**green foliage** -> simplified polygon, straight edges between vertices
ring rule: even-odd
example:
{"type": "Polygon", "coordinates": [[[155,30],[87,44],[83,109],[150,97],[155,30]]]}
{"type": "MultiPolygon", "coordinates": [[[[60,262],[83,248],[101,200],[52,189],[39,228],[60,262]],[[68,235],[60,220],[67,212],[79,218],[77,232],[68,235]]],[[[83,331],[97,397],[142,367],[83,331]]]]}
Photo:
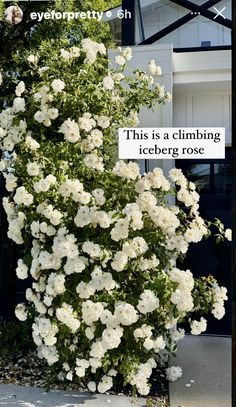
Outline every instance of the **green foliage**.
{"type": "Polygon", "coordinates": [[[9,358],[7,357],[13,358],[18,356],[27,355],[28,351],[36,349],[34,343],[32,339],[32,335],[31,324],[29,320],[25,322],[21,323],[17,322],[7,322],[3,319],[0,319],[0,355],[3,359],[4,357],[9,358]]]}
{"type": "MultiPolygon", "coordinates": [[[[27,68],[22,57],[27,50],[34,54],[38,52],[39,48],[44,48],[45,52],[45,64],[50,61],[57,50],[68,44],[72,45],[81,41],[81,39],[89,37],[94,40],[103,42],[108,46],[112,46],[112,41],[109,24],[102,21],[100,22],[94,19],[64,20],[43,20],[39,22],[30,18],[31,12],[42,12],[54,10],[62,12],[95,10],[102,11],[120,3],[116,1],[109,2],[109,7],[107,7],[107,2],[103,0],[80,0],[58,0],[54,2],[18,2],[24,14],[23,21],[19,24],[12,27],[5,20],[0,18],[0,72],[4,70],[6,74],[4,84],[1,88],[0,103],[0,108],[2,107],[6,98],[14,92],[14,84],[19,76],[29,85],[36,80],[34,76],[28,74],[27,68]]],[[[4,8],[8,7],[10,3],[4,4],[1,0],[0,13],[4,11],[4,8]]]]}
{"type": "Polygon", "coordinates": [[[146,407],[168,407],[169,405],[166,399],[162,399],[158,398],[158,399],[150,397],[148,397],[146,401],[146,407]]]}

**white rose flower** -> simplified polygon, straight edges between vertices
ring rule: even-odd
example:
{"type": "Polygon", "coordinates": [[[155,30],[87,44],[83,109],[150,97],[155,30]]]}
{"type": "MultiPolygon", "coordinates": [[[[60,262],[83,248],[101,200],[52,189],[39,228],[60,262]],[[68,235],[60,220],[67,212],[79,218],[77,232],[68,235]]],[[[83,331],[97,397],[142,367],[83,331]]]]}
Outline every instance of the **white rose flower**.
{"type": "Polygon", "coordinates": [[[22,205],[29,206],[33,203],[33,195],[27,192],[27,190],[22,186],[23,187],[18,187],[14,196],[14,201],[19,205],[24,204],[22,205]]]}
{"type": "Polygon", "coordinates": [[[105,77],[104,76],[103,83],[103,88],[106,90],[112,90],[114,87],[114,82],[113,78],[109,75],[105,77]]]}
{"type": "Polygon", "coordinates": [[[87,386],[89,391],[92,392],[96,392],[97,387],[95,382],[89,381],[91,382],[88,382],[87,386]]]}
{"type": "Polygon", "coordinates": [[[11,192],[12,191],[16,188],[17,184],[17,177],[12,173],[8,173],[10,174],[4,174],[4,177],[6,181],[6,187],[7,191],[11,192]]]}
{"type": "Polygon", "coordinates": [[[86,337],[90,340],[94,339],[94,335],[95,337],[94,333],[95,329],[91,327],[87,327],[85,331],[85,333],[86,337]]]}
{"type": "Polygon", "coordinates": [[[73,379],[73,374],[71,371],[67,373],[66,378],[67,380],[72,381],[73,379]]]}
{"type": "Polygon", "coordinates": [[[137,312],[134,307],[130,304],[126,303],[121,303],[123,304],[118,305],[115,309],[114,315],[118,322],[122,324],[123,325],[131,325],[136,322],[137,322],[138,318],[138,316],[137,312]]]}
{"type": "Polygon", "coordinates": [[[124,254],[124,253],[120,251],[115,254],[114,259],[111,263],[111,267],[116,271],[123,271],[127,265],[128,261],[128,256],[124,254]]]}
{"type": "Polygon", "coordinates": [[[80,138],[80,131],[78,123],[77,123],[69,118],[65,121],[64,122],[59,129],[59,133],[63,133],[65,137],[65,141],[66,140],[72,143],[77,143],[80,138]]]}
{"type": "Polygon", "coordinates": [[[20,97],[23,92],[24,94],[25,89],[25,85],[23,81],[20,81],[16,87],[15,91],[16,95],[16,96],[20,97]]]}
{"type": "Polygon", "coordinates": [[[20,97],[16,97],[13,102],[13,106],[14,112],[18,113],[19,112],[25,112],[25,99],[20,97]]]}
{"type": "Polygon", "coordinates": [[[31,162],[33,163],[28,163],[26,169],[27,167],[27,173],[31,176],[35,176],[39,175],[40,170],[40,166],[35,162],[31,162]]]}
{"type": "Polygon", "coordinates": [[[84,157],[83,161],[86,167],[87,166],[88,168],[92,168],[99,171],[104,171],[104,169],[103,158],[100,156],[95,152],[94,153],[88,154],[84,157]]]}
{"type": "Polygon", "coordinates": [[[140,299],[138,303],[137,308],[142,314],[147,314],[147,313],[155,311],[158,307],[159,309],[159,300],[151,290],[143,290],[145,291],[141,294],[140,299]]]}
{"type": "Polygon", "coordinates": [[[162,70],[160,66],[156,65],[156,63],[154,59],[152,59],[149,63],[149,70],[151,74],[151,75],[156,76],[154,75],[161,76],[162,74],[162,70]]]}
{"type": "Polygon", "coordinates": [[[22,259],[19,259],[17,264],[18,264],[17,268],[16,269],[16,274],[18,278],[23,280],[28,278],[28,268],[24,263],[22,259]]]}
{"type": "Polygon", "coordinates": [[[64,49],[62,49],[60,50],[61,54],[61,57],[66,60],[67,60],[67,61],[71,59],[71,53],[64,49]]]}
{"type": "Polygon", "coordinates": [[[37,65],[38,61],[38,57],[36,55],[30,54],[27,58],[27,60],[30,64],[35,65],[37,65]]]}
{"type": "Polygon", "coordinates": [[[50,108],[47,113],[49,117],[49,119],[54,120],[58,117],[59,114],[58,109],[54,108],[50,108]]]}
{"type": "Polygon", "coordinates": [[[178,366],[171,366],[171,367],[166,369],[166,374],[167,380],[174,382],[175,381],[182,376],[182,368],[178,366]]]}
{"type": "Polygon", "coordinates": [[[60,93],[65,87],[65,82],[59,79],[56,79],[52,81],[51,86],[54,92],[56,93],[60,93]]]}
{"type": "Polygon", "coordinates": [[[99,245],[89,241],[87,241],[83,244],[82,249],[85,253],[89,254],[91,258],[98,258],[101,254],[101,250],[99,245]]]}
{"type": "Polygon", "coordinates": [[[165,89],[163,85],[157,84],[155,86],[156,93],[157,92],[159,98],[164,98],[165,94],[165,89]]]}
{"type": "Polygon", "coordinates": [[[140,177],[140,169],[137,163],[133,162],[130,162],[126,164],[124,161],[120,160],[121,161],[117,161],[115,167],[113,168],[113,172],[118,176],[124,178],[135,180],[136,178],[140,177]]]}
{"type": "Polygon", "coordinates": [[[149,350],[153,349],[154,345],[154,341],[152,339],[148,338],[146,338],[143,345],[145,348],[145,349],[149,350]]]}
{"type": "Polygon", "coordinates": [[[95,126],[96,125],[96,121],[93,119],[91,114],[89,113],[84,113],[82,117],[80,118],[79,119],[79,125],[81,130],[85,130],[86,132],[90,132],[95,126]]]}
{"type": "Polygon", "coordinates": [[[92,195],[93,195],[96,201],[96,204],[102,206],[106,201],[105,197],[104,196],[104,190],[100,188],[99,188],[97,189],[96,189],[92,191],[92,195]]]}
{"type": "Polygon", "coordinates": [[[26,304],[20,303],[22,304],[18,304],[15,309],[15,314],[17,318],[21,321],[26,321],[27,319],[27,315],[28,317],[27,311],[25,305],[26,304]]]}
{"type": "Polygon", "coordinates": [[[91,348],[90,355],[91,357],[95,358],[99,358],[99,359],[103,357],[105,355],[106,351],[103,347],[102,342],[100,341],[96,341],[98,342],[93,343],[91,348]]]}
{"type": "Polygon", "coordinates": [[[132,49],[129,47],[126,48],[122,50],[122,54],[127,60],[131,60],[132,58],[132,49]]]}
{"type": "Polygon", "coordinates": [[[105,116],[95,116],[95,118],[97,121],[98,126],[104,129],[109,127],[110,125],[111,119],[109,117],[105,116]]]}
{"type": "Polygon", "coordinates": [[[123,56],[119,55],[115,57],[115,61],[117,64],[122,66],[125,65],[126,61],[126,60],[123,56]]]}
{"type": "Polygon", "coordinates": [[[33,151],[37,150],[40,146],[40,144],[30,136],[28,136],[30,135],[26,136],[25,142],[26,146],[32,150],[33,151]]]}
{"type": "Polygon", "coordinates": [[[95,148],[99,148],[103,143],[103,134],[100,130],[96,129],[93,129],[91,132],[91,133],[87,138],[86,142],[88,143],[88,151],[89,151],[95,148]]]}
{"type": "Polygon", "coordinates": [[[225,236],[228,241],[232,241],[232,230],[230,229],[226,229],[225,232],[225,236]]]}
{"type": "Polygon", "coordinates": [[[46,118],[46,117],[45,113],[41,111],[37,111],[34,115],[34,119],[39,123],[43,123],[43,122],[46,118]]]}
{"type": "Polygon", "coordinates": [[[106,375],[107,376],[103,376],[101,383],[100,381],[97,388],[99,393],[104,393],[108,391],[113,385],[113,381],[112,378],[106,375]]]}

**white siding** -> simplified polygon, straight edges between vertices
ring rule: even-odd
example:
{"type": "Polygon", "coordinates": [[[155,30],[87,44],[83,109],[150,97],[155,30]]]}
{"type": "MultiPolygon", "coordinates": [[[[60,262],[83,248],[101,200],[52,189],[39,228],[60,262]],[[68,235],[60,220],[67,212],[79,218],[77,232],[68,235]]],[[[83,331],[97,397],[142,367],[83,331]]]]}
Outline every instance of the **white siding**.
{"type": "MultiPolygon", "coordinates": [[[[230,45],[231,41],[231,33],[229,29],[200,15],[195,17],[187,23],[175,31],[159,40],[158,43],[173,43],[174,48],[193,47],[200,47],[202,41],[211,41],[211,46],[222,45],[230,45]]],[[[144,26],[145,30],[145,37],[147,38],[166,27],[175,21],[189,13],[190,11],[167,0],[155,1],[141,0],[144,26]]],[[[231,19],[231,0],[223,0],[214,6],[220,11],[223,7],[227,8],[222,12],[226,18],[231,19]]],[[[194,3],[199,4],[204,2],[200,0],[195,0],[194,3]]],[[[137,31],[137,43],[141,41],[137,31]]],[[[209,9],[215,13],[217,13],[213,7],[209,9]]]]}
{"type": "MultiPolygon", "coordinates": [[[[162,107],[156,107],[153,112],[143,108],[140,114],[140,127],[226,127],[226,145],[231,145],[231,97],[230,93],[231,83],[231,55],[230,51],[217,51],[182,53],[173,53],[171,45],[163,45],[155,44],[153,45],[133,47],[133,57],[126,72],[127,74],[131,74],[137,68],[146,70],[150,59],[154,59],[161,65],[163,72],[163,77],[160,82],[164,84],[167,90],[171,92],[173,96],[173,101],[162,107]]],[[[159,165],[167,173],[170,168],[174,166],[174,160],[148,160],[149,170],[159,165]]],[[[116,51],[110,51],[109,55],[111,62],[114,58],[116,51]]]]}
{"type": "Polygon", "coordinates": [[[184,126],[193,127],[225,127],[226,131],[226,145],[231,145],[231,127],[230,108],[231,102],[229,93],[222,93],[206,94],[205,92],[201,94],[195,94],[182,95],[180,94],[174,95],[173,106],[173,127],[186,127],[184,126]]]}

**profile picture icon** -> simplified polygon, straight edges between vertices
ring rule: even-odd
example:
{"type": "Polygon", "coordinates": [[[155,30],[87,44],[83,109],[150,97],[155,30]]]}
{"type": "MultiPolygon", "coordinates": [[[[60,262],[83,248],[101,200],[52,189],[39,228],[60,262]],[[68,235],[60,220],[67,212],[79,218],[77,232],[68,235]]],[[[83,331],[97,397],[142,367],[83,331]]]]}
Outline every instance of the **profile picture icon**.
{"type": "Polygon", "coordinates": [[[11,6],[6,9],[4,14],[6,22],[10,24],[11,25],[15,25],[19,24],[22,21],[23,17],[23,12],[21,8],[19,6],[15,5],[16,6],[11,6]]]}

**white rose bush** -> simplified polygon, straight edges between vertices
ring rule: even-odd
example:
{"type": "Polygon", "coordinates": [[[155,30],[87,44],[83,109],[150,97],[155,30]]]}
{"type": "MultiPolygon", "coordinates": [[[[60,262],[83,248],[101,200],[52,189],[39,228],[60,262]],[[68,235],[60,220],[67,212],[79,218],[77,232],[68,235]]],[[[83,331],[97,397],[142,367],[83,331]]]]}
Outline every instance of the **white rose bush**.
{"type": "MultiPolygon", "coordinates": [[[[167,180],[160,168],[142,176],[136,162],[112,161],[112,151],[116,146],[117,128],[138,125],[138,113],[142,106],[150,107],[170,101],[170,96],[157,81],[162,69],[152,60],[146,73],[138,70],[129,77],[124,74],[125,66],[132,57],[131,48],[121,49],[111,68],[108,64],[106,47],[86,38],[76,47],[68,47],[54,52],[50,66],[44,66],[44,49],[39,49],[38,55],[25,55],[30,71],[37,79],[31,89],[18,78],[14,97],[0,114],[0,132],[2,155],[0,167],[6,182],[7,195],[2,201],[9,221],[8,237],[21,246],[24,254],[18,262],[16,273],[18,278],[33,282],[26,292],[27,304],[17,304],[16,315],[21,321],[32,319],[32,334],[40,358],[44,358],[61,380],[84,383],[90,391],[106,392],[113,387],[118,376],[123,378],[124,384],[130,384],[138,394],[147,395],[150,389],[149,379],[157,364],[176,351],[176,343],[186,335],[180,324],[187,321],[194,336],[206,331],[207,321],[203,316],[211,312],[218,320],[224,316],[224,302],[227,298],[226,289],[219,286],[213,277],[195,279],[190,271],[177,268],[176,261],[185,255],[190,243],[196,243],[209,236],[211,224],[200,217],[197,193],[194,184],[188,181],[180,170],[172,169],[167,180]],[[168,198],[173,195],[177,205],[168,205],[168,198]]],[[[181,368],[173,366],[167,369],[167,378],[174,380],[181,375],[181,368]]],[[[218,240],[224,239],[224,226],[217,220],[214,227],[218,225],[218,240]]]]}

